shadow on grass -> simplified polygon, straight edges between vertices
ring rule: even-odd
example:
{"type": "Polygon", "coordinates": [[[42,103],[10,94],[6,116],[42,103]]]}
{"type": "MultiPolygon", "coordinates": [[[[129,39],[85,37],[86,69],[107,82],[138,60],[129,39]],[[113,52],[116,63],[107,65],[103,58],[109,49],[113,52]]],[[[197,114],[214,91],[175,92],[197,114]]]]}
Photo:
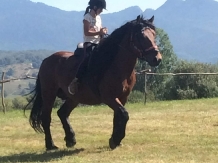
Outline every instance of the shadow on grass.
{"type": "Polygon", "coordinates": [[[111,150],[108,146],[104,146],[100,147],[96,148],[97,149],[93,152],[96,153],[100,153],[108,151],[112,151],[111,150]]]}
{"type": "Polygon", "coordinates": [[[0,157],[0,162],[48,162],[54,159],[59,159],[66,156],[69,156],[77,154],[85,150],[82,147],[81,149],[69,150],[57,150],[45,152],[40,154],[38,153],[25,153],[15,154],[13,155],[0,157]]]}

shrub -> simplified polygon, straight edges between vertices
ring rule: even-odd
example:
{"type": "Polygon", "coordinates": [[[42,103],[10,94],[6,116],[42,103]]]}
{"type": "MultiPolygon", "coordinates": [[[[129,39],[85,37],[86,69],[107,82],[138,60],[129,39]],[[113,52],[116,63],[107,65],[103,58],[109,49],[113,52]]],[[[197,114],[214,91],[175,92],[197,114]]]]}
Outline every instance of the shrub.
{"type": "MultiPolygon", "coordinates": [[[[12,109],[12,104],[13,106],[12,101],[11,99],[5,99],[4,103],[5,103],[6,110],[8,111],[12,109]]],[[[3,110],[3,106],[1,105],[0,105],[0,110],[4,111],[3,110]]]]}
{"type": "Polygon", "coordinates": [[[63,103],[63,100],[59,98],[56,98],[56,99],[53,106],[55,108],[60,108],[63,103]]]}
{"type": "Polygon", "coordinates": [[[177,91],[177,96],[179,100],[190,99],[196,99],[197,98],[197,94],[194,90],[190,89],[185,90],[179,89],[177,91]]]}
{"type": "Polygon", "coordinates": [[[21,97],[17,97],[12,100],[12,108],[15,109],[22,109],[27,105],[27,101],[26,98],[19,96],[21,97]]]}
{"type": "Polygon", "coordinates": [[[136,103],[143,102],[144,98],[144,93],[143,93],[139,91],[132,91],[129,96],[128,98],[128,102],[131,103],[136,103]]]}

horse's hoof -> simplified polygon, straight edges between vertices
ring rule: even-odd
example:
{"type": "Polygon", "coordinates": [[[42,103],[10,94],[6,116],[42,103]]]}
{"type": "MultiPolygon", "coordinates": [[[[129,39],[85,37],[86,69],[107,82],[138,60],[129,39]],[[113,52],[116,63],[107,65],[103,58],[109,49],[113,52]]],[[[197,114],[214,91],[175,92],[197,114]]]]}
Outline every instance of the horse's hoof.
{"type": "Polygon", "coordinates": [[[117,144],[118,147],[122,147],[123,145],[121,142],[118,146],[117,144]]]}
{"type": "Polygon", "coordinates": [[[76,144],[76,142],[72,142],[66,141],[66,147],[69,148],[74,147],[76,144]]]}
{"type": "Polygon", "coordinates": [[[109,145],[112,150],[114,150],[117,146],[114,142],[112,137],[111,139],[110,137],[109,141],[109,145]]]}
{"type": "Polygon", "coordinates": [[[58,147],[54,145],[55,146],[48,147],[47,146],[46,151],[57,150],[58,148],[58,147]]]}
{"type": "Polygon", "coordinates": [[[64,139],[66,143],[66,147],[69,148],[74,147],[76,145],[76,141],[75,138],[69,138],[71,139],[68,138],[67,140],[66,136],[64,139]]]}

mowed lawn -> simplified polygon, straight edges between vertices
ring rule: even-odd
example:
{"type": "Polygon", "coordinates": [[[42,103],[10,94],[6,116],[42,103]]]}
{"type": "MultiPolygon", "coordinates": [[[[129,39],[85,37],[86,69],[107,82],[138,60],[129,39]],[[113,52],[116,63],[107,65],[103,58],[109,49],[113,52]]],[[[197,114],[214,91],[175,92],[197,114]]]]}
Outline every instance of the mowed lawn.
{"type": "MultiPolygon", "coordinates": [[[[128,121],[125,138],[122,142],[122,146],[114,150],[110,150],[108,146],[108,140],[111,135],[112,131],[113,111],[106,106],[95,106],[79,107],[74,110],[70,117],[70,121],[76,133],[77,143],[74,148],[69,149],[65,147],[64,136],[64,132],[56,113],[57,109],[53,109],[51,128],[54,142],[60,148],[57,150],[46,152],[44,145],[44,135],[36,133],[30,126],[28,122],[28,118],[25,118],[22,111],[17,111],[7,112],[6,114],[0,113],[0,163],[31,162],[72,163],[204,163],[218,163],[218,98],[210,99],[179,101],[169,101],[144,104],[127,104],[126,107],[129,112],[130,120],[128,121]]],[[[29,110],[25,113],[29,116],[29,110]]]]}

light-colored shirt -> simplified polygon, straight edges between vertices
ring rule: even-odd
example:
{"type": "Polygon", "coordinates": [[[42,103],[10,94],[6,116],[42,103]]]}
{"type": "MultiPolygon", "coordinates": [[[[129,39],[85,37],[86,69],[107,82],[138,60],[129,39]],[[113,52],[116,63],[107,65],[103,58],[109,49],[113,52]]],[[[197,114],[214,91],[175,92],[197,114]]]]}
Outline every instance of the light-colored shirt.
{"type": "MultiPolygon", "coordinates": [[[[99,32],[102,27],[102,23],[101,18],[98,14],[96,17],[97,18],[95,18],[90,15],[90,13],[88,13],[84,16],[84,20],[88,21],[90,23],[89,30],[92,31],[99,32]]],[[[93,36],[85,36],[85,33],[84,35],[84,42],[89,42],[97,44],[100,42],[100,37],[99,35],[93,36]]]]}

